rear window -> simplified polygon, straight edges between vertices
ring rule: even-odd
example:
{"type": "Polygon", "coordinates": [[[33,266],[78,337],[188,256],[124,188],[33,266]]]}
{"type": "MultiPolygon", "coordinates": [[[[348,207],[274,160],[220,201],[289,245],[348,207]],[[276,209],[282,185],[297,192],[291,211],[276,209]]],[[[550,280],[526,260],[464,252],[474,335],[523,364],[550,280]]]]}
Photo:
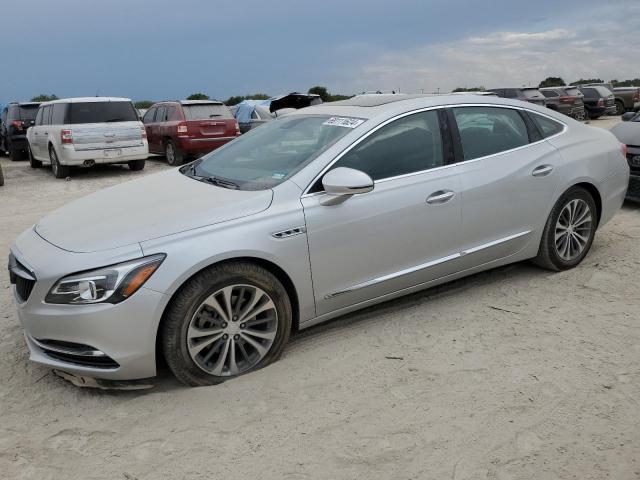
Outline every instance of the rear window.
{"type": "Polygon", "coordinates": [[[580,96],[580,92],[578,88],[565,88],[564,90],[568,96],[580,96]]]}
{"type": "Polygon", "coordinates": [[[524,89],[523,88],[522,93],[525,98],[542,98],[540,97],[544,96],[539,93],[541,92],[536,89],[524,89]]]}
{"type": "Polygon", "coordinates": [[[219,104],[196,104],[194,105],[183,105],[184,113],[186,120],[201,120],[215,118],[232,119],[233,117],[229,109],[225,105],[219,104]]]}
{"type": "Polygon", "coordinates": [[[103,123],[133,121],[137,121],[138,117],[133,105],[131,102],[121,101],[123,102],[91,102],[69,103],[69,124],[99,123],[103,123]]]}
{"type": "Polygon", "coordinates": [[[23,120],[34,120],[36,116],[38,108],[38,105],[34,105],[32,106],[20,106],[19,111],[20,119],[23,120]]]}
{"type": "Polygon", "coordinates": [[[547,98],[551,98],[556,97],[559,95],[554,91],[541,90],[541,93],[547,98]]]}

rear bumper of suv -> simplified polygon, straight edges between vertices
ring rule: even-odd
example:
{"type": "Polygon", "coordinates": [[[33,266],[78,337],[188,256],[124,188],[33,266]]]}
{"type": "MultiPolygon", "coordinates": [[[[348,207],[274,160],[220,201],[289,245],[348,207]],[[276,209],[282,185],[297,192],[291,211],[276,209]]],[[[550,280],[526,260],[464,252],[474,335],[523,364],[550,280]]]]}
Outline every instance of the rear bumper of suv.
{"type": "Polygon", "coordinates": [[[148,158],[148,147],[146,141],[142,146],[132,147],[76,151],[73,146],[64,146],[56,148],[60,164],[71,166],[82,166],[88,161],[97,164],[104,164],[123,163],[134,160],[142,160],[148,158]]]}
{"type": "Polygon", "coordinates": [[[227,137],[197,138],[183,137],[178,137],[178,144],[180,149],[186,154],[203,154],[212,151],[238,137],[234,136],[229,136],[227,137]]]}

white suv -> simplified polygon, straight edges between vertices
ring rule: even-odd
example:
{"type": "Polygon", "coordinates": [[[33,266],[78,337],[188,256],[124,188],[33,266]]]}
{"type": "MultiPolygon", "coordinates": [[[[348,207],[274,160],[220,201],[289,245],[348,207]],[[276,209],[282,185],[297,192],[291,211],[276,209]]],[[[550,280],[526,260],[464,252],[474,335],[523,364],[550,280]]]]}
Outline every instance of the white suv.
{"type": "Polygon", "coordinates": [[[131,170],[143,170],[148,153],[148,146],[145,129],[130,99],[111,97],[88,97],[57,100],[41,104],[35,119],[35,125],[30,128],[27,133],[29,160],[33,168],[41,167],[43,163],[51,163],[54,175],[58,178],[66,178],[69,174],[69,167],[74,166],[90,167],[98,163],[127,163],[131,170]]]}

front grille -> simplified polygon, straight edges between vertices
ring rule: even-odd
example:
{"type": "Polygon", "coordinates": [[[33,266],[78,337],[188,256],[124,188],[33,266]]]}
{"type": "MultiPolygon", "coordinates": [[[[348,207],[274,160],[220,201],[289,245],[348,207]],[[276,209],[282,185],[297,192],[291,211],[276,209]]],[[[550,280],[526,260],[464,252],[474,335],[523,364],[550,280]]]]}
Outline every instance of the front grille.
{"type": "Polygon", "coordinates": [[[640,147],[632,146],[628,146],[629,149],[637,150],[637,152],[627,152],[627,160],[632,174],[640,175],[640,147]]]}
{"type": "Polygon", "coordinates": [[[31,270],[17,260],[17,258],[10,252],[8,266],[10,283],[15,285],[18,298],[21,302],[27,301],[36,283],[36,278],[31,270]]]}

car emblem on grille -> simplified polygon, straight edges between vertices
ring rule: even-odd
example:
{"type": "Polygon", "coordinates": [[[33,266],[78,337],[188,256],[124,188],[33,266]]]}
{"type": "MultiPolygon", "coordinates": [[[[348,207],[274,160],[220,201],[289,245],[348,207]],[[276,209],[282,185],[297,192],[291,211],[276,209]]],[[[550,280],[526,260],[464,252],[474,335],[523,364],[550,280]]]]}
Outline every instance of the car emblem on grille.
{"type": "Polygon", "coordinates": [[[640,167],[640,155],[636,155],[636,156],[630,158],[629,163],[630,161],[631,166],[636,167],[640,167]]]}

